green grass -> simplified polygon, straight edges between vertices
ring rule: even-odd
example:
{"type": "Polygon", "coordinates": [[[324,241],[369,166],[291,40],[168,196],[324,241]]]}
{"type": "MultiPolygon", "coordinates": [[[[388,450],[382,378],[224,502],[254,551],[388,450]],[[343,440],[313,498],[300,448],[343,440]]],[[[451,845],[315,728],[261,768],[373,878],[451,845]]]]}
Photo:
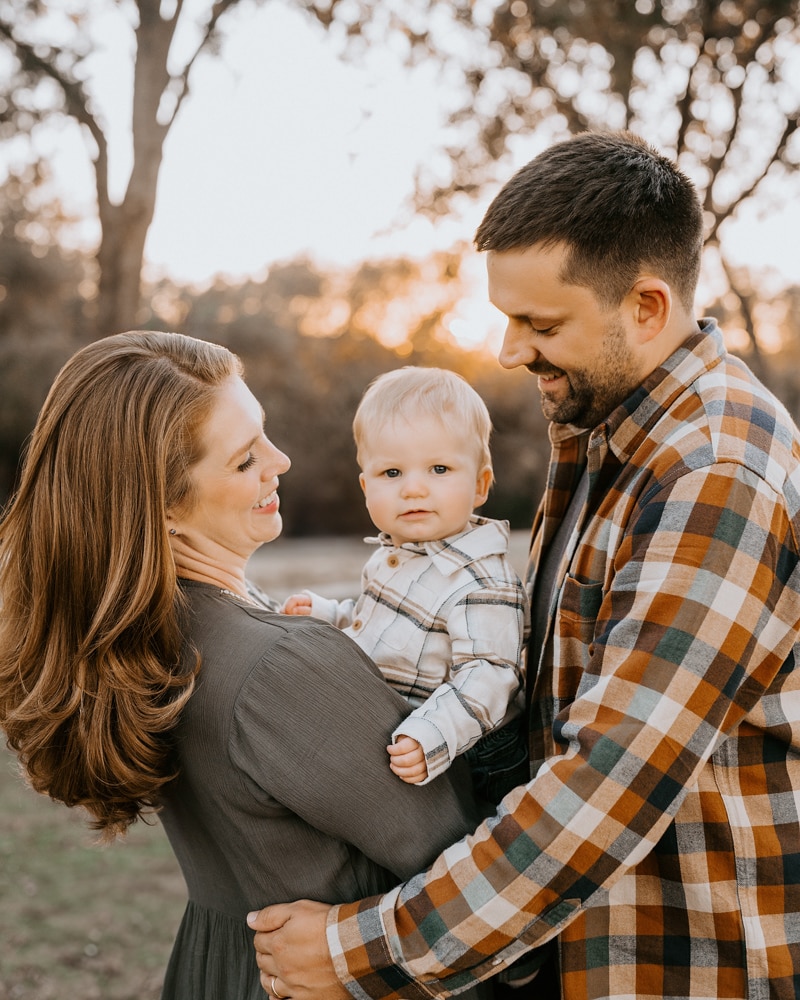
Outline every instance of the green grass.
{"type": "Polygon", "coordinates": [[[0,747],[0,1000],[65,1000],[155,1000],[159,997],[163,974],[187,895],[184,883],[161,826],[136,824],[125,839],[99,847],[82,810],[71,810],[31,791],[24,783],[11,753],[0,747]]]}

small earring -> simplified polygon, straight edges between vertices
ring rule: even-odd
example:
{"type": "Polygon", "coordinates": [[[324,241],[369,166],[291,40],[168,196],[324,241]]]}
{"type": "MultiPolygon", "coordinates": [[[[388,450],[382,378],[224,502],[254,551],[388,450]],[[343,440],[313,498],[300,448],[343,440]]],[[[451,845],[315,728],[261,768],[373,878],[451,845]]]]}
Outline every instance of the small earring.
{"type": "Polygon", "coordinates": [[[169,534],[173,536],[177,535],[177,529],[173,527],[169,529],[169,534]]]}

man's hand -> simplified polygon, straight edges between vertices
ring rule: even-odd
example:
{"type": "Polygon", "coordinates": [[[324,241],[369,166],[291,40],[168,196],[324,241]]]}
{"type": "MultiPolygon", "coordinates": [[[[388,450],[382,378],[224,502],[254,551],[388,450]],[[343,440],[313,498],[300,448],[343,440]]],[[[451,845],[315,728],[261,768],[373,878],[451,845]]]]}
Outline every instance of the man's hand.
{"type": "Polygon", "coordinates": [[[330,905],[302,899],[296,903],[277,904],[249,914],[247,920],[249,926],[256,931],[254,943],[262,988],[271,996],[283,1000],[351,1000],[351,996],[337,978],[327,945],[325,928],[330,905]]]}
{"type": "Polygon", "coordinates": [[[406,783],[420,783],[426,778],[428,773],[424,750],[418,742],[410,737],[400,734],[395,743],[387,746],[387,750],[390,756],[390,769],[406,783]]]}

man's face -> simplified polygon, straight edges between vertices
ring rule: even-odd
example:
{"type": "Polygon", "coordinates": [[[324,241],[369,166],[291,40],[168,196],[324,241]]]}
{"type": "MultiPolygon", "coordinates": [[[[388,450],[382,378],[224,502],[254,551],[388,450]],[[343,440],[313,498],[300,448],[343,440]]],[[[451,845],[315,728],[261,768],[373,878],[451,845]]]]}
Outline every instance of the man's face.
{"type": "Polygon", "coordinates": [[[569,423],[588,428],[597,426],[640,385],[647,373],[626,323],[627,317],[623,308],[605,309],[588,287],[564,283],[560,277],[566,252],[563,246],[545,249],[537,245],[521,250],[488,252],[489,296],[494,305],[508,317],[508,323],[499,359],[502,366],[509,369],[523,365],[537,377],[544,415],[555,423],[569,423]]]}

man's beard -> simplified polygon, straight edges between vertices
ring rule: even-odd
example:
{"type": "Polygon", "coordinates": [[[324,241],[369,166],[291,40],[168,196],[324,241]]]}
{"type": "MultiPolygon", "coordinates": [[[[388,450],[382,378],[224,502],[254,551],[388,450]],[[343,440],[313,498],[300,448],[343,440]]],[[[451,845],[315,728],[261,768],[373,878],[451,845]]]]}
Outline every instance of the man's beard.
{"type": "Polygon", "coordinates": [[[625,338],[624,329],[619,321],[615,321],[606,329],[601,357],[594,371],[587,369],[573,369],[568,372],[542,363],[527,366],[532,373],[540,375],[564,374],[569,386],[566,396],[550,399],[546,391],[540,388],[542,409],[546,418],[556,423],[564,424],[568,423],[585,428],[592,428],[598,425],[641,384],[641,375],[636,369],[633,356],[625,338]]]}

